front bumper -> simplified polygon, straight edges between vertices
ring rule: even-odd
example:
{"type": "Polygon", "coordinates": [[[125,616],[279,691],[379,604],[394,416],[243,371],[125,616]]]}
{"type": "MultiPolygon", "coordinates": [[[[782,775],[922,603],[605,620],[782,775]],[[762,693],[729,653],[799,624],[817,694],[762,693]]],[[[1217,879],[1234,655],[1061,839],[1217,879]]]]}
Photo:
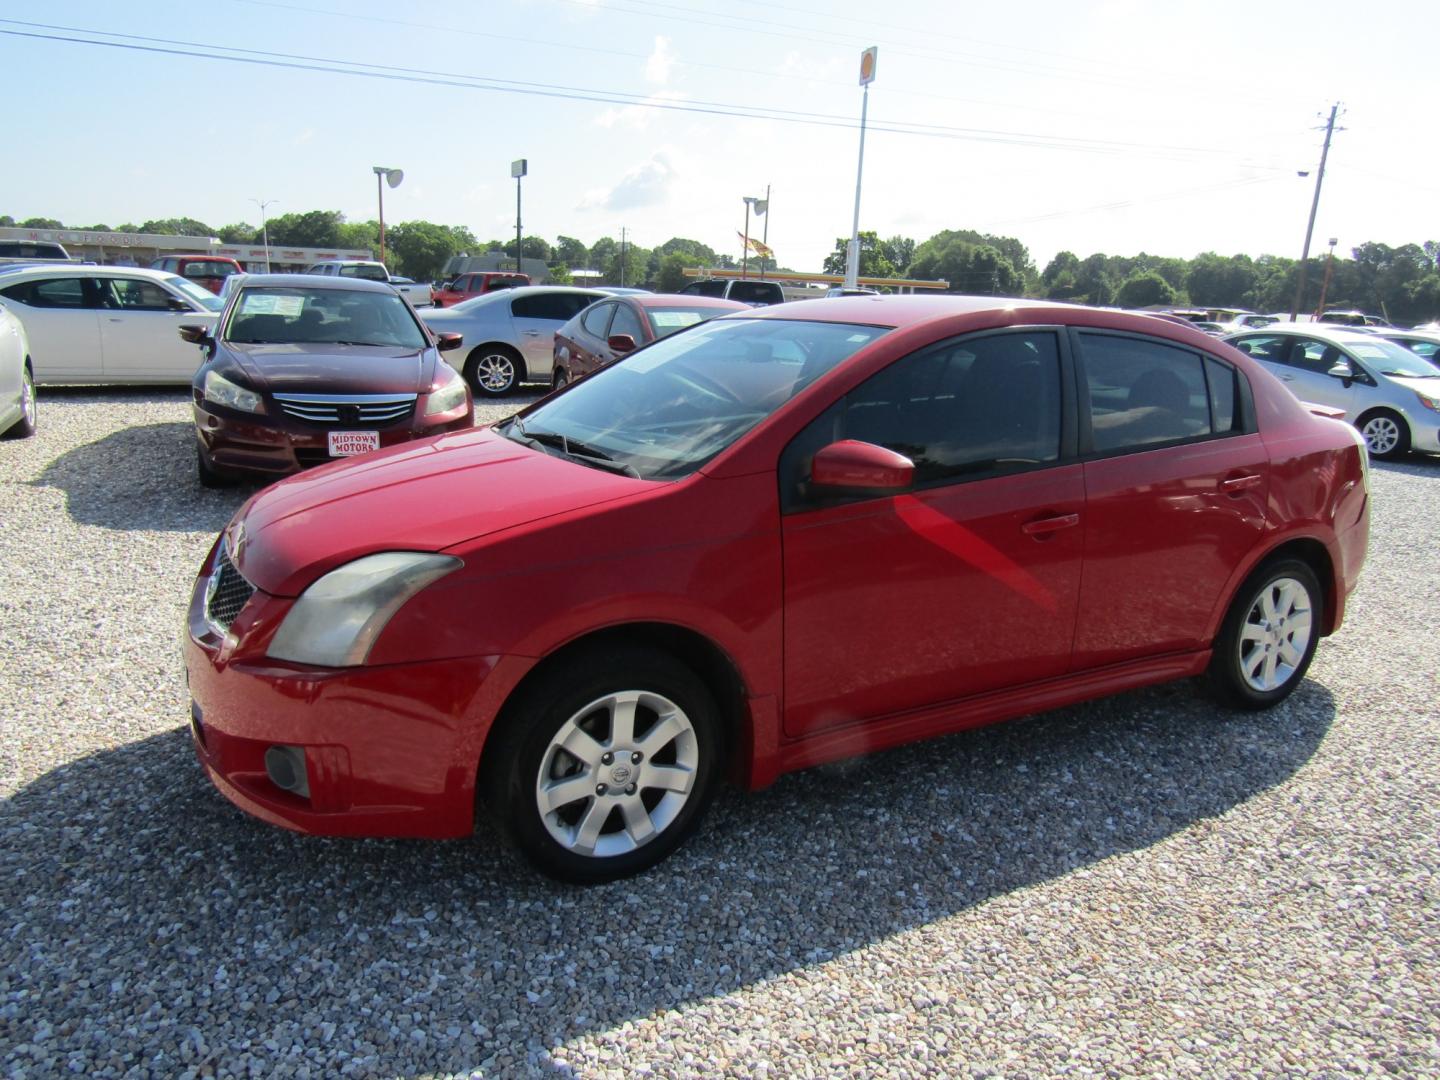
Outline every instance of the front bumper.
{"type": "MultiPolygon", "coordinates": [[[[285,416],[250,414],[210,406],[197,391],[191,395],[196,434],[209,467],[227,472],[245,472],[281,476],[342,459],[329,456],[328,432],[342,429],[308,425],[285,416]]],[[[386,426],[367,426],[367,430],[378,430],[380,449],[473,426],[473,411],[468,402],[464,407],[431,417],[420,415],[386,426]]],[[[424,396],[417,403],[417,412],[424,409],[424,396]]]]}
{"type": "Polygon", "coordinates": [[[306,668],[265,658],[263,648],[291,602],[256,592],[221,640],[204,619],[204,575],[192,599],[183,651],[192,704],[191,729],[198,758],[217,789],[241,809],[272,824],[316,835],[444,838],[468,835],[474,827],[475,781],[480,749],[490,724],[480,694],[496,658],[471,657],[421,663],[345,669],[306,668]],[[308,797],[283,790],[267,774],[265,754],[274,745],[303,750],[309,789],[308,797]],[[257,652],[235,646],[253,636],[257,652]]]}

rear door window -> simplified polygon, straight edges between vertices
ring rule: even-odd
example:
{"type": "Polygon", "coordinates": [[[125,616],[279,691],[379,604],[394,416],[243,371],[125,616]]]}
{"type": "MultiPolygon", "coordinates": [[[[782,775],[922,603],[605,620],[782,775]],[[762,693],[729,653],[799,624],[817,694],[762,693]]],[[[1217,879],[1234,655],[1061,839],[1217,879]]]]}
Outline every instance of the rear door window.
{"type": "MultiPolygon", "coordinates": [[[[1207,383],[1204,362],[1199,354],[1148,338],[1079,333],[1092,449],[1100,454],[1184,441],[1213,434],[1211,386],[1207,383]]],[[[1234,424],[1234,382],[1232,377],[1229,393],[1229,421],[1234,424]]],[[[1223,387],[1216,387],[1223,404],[1226,393],[1223,387]]]]}
{"type": "Polygon", "coordinates": [[[609,320],[614,312],[616,305],[612,303],[605,303],[595,305],[586,311],[581,321],[582,326],[586,332],[602,340],[606,337],[609,320]]]}

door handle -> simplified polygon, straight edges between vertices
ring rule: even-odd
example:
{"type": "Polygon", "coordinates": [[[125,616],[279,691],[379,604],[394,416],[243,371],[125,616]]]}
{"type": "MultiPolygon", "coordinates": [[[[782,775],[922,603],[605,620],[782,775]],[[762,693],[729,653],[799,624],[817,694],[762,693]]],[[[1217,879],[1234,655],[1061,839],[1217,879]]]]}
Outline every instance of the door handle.
{"type": "Polygon", "coordinates": [[[1259,474],[1248,474],[1224,480],[1220,485],[1222,492],[1232,495],[1236,495],[1242,492],[1258,486],[1262,483],[1263,479],[1259,474]]]}
{"type": "Polygon", "coordinates": [[[523,330],[522,333],[525,336],[540,336],[541,331],[533,330],[523,330]]]}
{"type": "Polygon", "coordinates": [[[1291,382],[1289,381],[1294,381],[1294,376],[1287,374],[1277,373],[1277,377],[1282,381],[1291,382]]]}
{"type": "Polygon", "coordinates": [[[1029,536],[1044,537],[1066,528],[1073,527],[1079,524],[1080,518],[1078,513],[1050,517],[1028,522],[1022,526],[1022,532],[1029,536]]]}

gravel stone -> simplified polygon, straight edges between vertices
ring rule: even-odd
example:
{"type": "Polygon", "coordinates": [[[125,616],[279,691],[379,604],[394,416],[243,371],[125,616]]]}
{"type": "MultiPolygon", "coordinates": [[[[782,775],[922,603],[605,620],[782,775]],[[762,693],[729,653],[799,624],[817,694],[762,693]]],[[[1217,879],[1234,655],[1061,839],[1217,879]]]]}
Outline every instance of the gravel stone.
{"type": "MultiPolygon", "coordinates": [[[[5,1076],[1087,1077],[1440,1076],[1440,739],[1435,506],[1440,505],[1440,458],[1375,466],[1371,559],[1340,634],[1323,642],[1306,683],[1272,713],[1224,713],[1185,684],[1157,688],[786,777],[760,794],[723,793],[700,835],[644,878],[581,891],[533,875],[485,829],[464,843],[303,838],[245,817],[213,791],[193,759],[178,639],[192,579],[212,539],[250,492],[205,491],[196,484],[188,403],[184,390],[41,390],[38,437],[0,444],[0,1064],[5,1076]]],[[[482,405],[481,422],[507,415],[534,394],[482,405]]]]}

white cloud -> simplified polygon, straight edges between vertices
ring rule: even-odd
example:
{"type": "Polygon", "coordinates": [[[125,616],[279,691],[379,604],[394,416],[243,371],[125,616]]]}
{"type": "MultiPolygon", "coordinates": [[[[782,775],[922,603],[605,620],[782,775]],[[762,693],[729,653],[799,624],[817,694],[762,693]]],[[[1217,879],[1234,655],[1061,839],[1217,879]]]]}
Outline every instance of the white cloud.
{"type": "Polygon", "coordinates": [[[670,48],[669,39],[663,36],[656,36],[653,50],[646,62],[644,74],[647,81],[654,84],[662,85],[668,82],[675,58],[670,48]]]}
{"type": "Polygon", "coordinates": [[[656,116],[666,112],[648,106],[685,100],[684,95],[678,92],[666,90],[649,96],[639,103],[618,108],[606,109],[596,117],[594,122],[597,126],[608,129],[623,125],[638,130],[645,130],[656,116]]]}
{"type": "Polygon", "coordinates": [[[291,140],[291,145],[298,146],[303,145],[311,141],[316,134],[316,129],[307,127],[296,134],[291,140]]]}
{"type": "Polygon", "coordinates": [[[581,210],[604,209],[618,211],[659,205],[667,200],[671,188],[679,173],[665,153],[655,153],[651,158],[632,169],[615,185],[608,189],[595,189],[586,193],[577,206],[581,210]]]}

